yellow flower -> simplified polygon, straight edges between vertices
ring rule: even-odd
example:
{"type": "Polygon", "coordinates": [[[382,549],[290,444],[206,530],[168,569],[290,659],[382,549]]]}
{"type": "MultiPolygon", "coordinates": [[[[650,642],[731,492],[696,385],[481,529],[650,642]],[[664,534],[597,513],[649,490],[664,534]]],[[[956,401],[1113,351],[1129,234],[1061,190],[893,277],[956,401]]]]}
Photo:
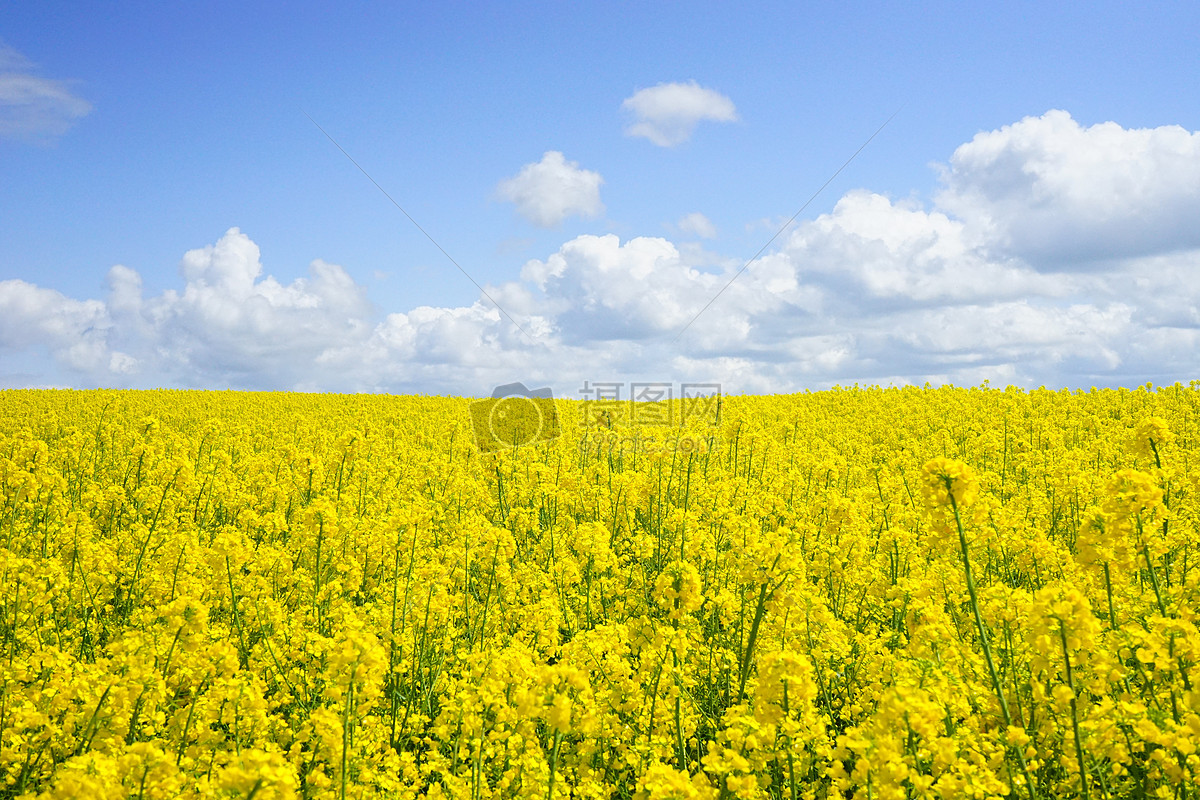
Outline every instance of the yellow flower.
{"type": "Polygon", "coordinates": [[[1146,458],[1158,465],[1163,455],[1164,447],[1171,444],[1174,440],[1174,434],[1170,431],[1167,421],[1160,417],[1154,416],[1142,420],[1137,426],[1133,434],[1129,449],[1132,454],[1136,456],[1146,458]]]}
{"type": "Polygon", "coordinates": [[[572,704],[570,697],[565,693],[560,693],[555,696],[547,712],[547,721],[553,730],[559,733],[568,733],[571,728],[572,704]]]}
{"type": "Polygon", "coordinates": [[[703,601],[700,576],[695,566],[689,562],[674,561],[667,566],[655,581],[655,591],[659,605],[668,613],[668,619],[679,620],[700,608],[703,601]]]}
{"type": "Polygon", "coordinates": [[[698,775],[694,777],[660,761],[655,761],[638,780],[638,793],[634,796],[639,800],[709,800],[717,796],[716,790],[698,775]]]}
{"type": "Polygon", "coordinates": [[[963,462],[942,457],[930,461],[923,467],[921,487],[923,497],[930,508],[949,505],[952,499],[961,510],[974,502],[979,497],[979,483],[973,471],[963,462]]]}

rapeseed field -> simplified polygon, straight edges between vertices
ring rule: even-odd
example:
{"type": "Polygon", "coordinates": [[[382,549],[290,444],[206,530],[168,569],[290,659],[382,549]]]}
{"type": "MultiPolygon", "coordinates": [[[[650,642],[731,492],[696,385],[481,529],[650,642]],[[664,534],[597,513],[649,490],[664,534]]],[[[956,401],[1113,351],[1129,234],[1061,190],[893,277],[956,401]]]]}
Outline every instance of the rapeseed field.
{"type": "Polygon", "coordinates": [[[850,389],[669,406],[650,424],[617,406],[597,413],[580,401],[551,401],[556,427],[521,447],[482,446],[469,400],[452,398],[177,392],[0,391],[0,796],[7,798],[655,798],[1196,798],[1200,739],[1200,522],[1200,385],[1085,392],[940,388],[850,389]]]}

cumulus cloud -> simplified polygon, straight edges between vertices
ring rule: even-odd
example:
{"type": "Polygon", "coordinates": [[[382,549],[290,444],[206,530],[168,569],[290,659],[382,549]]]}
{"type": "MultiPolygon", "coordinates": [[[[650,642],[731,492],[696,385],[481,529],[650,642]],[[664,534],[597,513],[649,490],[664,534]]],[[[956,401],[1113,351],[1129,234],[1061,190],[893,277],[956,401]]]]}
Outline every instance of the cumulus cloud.
{"type": "MultiPolygon", "coordinates": [[[[514,279],[486,289],[531,336],[525,337],[484,297],[458,307],[421,307],[382,314],[343,268],[316,259],[306,277],[284,284],[267,273],[257,244],[235,227],[211,245],[186,252],[178,267],[182,287],[147,297],[137,271],[113,266],[104,299],[77,299],[19,280],[0,281],[0,357],[24,367],[36,352],[51,355],[67,383],[488,394],[492,385],[521,380],[571,395],[586,381],[716,381],[732,392],[781,392],[843,383],[936,382],[1085,386],[1189,380],[1200,371],[1200,248],[1178,234],[1170,247],[1145,242],[1131,255],[1086,255],[1070,222],[1087,218],[1084,201],[1059,205],[1067,243],[1059,249],[1025,247],[1033,238],[1016,207],[1005,218],[1003,202],[954,204],[998,174],[995,160],[957,157],[938,201],[930,205],[858,189],[845,194],[830,212],[797,224],[778,245],[738,276],[743,261],[656,236],[577,235],[543,257],[528,261],[514,279]]],[[[1095,165],[1083,180],[1101,187],[1137,170],[1103,142],[1084,136],[1076,146],[1098,152],[1070,156],[1095,165]]],[[[1038,150],[1014,148],[1008,176],[1037,174],[1038,150]]],[[[1173,167],[1186,175],[1198,158],[1180,158],[1173,167]]],[[[1151,146],[1143,151],[1150,166],[1162,155],[1151,146]]],[[[1027,223],[1050,227],[1050,216],[1027,223]]]]}
{"type": "Polygon", "coordinates": [[[0,281],[0,347],[17,351],[33,348],[44,348],[50,351],[58,362],[75,372],[92,373],[105,371],[114,357],[122,364],[121,354],[109,350],[106,343],[112,321],[105,304],[97,300],[74,300],[56,291],[39,287],[21,280],[0,281]]]}
{"type": "Polygon", "coordinates": [[[156,297],[144,298],[140,274],[119,264],[109,270],[107,299],[81,301],[17,280],[0,282],[0,350],[21,351],[36,345],[45,348],[59,365],[89,380],[122,384],[122,376],[156,376],[172,385],[283,388],[299,385],[311,374],[307,370],[332,344],[368,337],[373,310],[362,289],[340,267],[318,260],[311,263],[309,277],[283,285],[271,276],[263,277],[258,246],[234,227],[215,244],[185,253],[179,271],[185,283],[183,291],[169,290],[156,297]]]}
{"type": "Polygon", "coordinates": [[[715,287],[715,278],[696,273],[683,262],[676,247],[664,238],[638,237],[622,244],[616,234],[603,236],[585,235],[569,241],[545,261],[531,261],[523,268],[522,277],[532,282],[553,304],[560,330],[573,342],[647,338],[683,325],[688,315],[715,287]]]}
{"type": "Polygon", "coordinates": [[[239,384],[248,377],[285,385],[299,382],[304,376],[304,368],[335,342],[366,334],[372,310],[363,288],[355,283],[341,267],[317,259],[309,266],[309,276],[284,285],[271,276],[263,278],[258,246],[236,228],[231,229],[214,245],[186,252],[179,269],[186,285],[182,293],[171,291],[143,305],[142,314],[153,324],[156,335],[171,342],[174,363],[180,374],[220,375],[239,384]]]}
{"type": "Polygon", "coordinates": [[[1070,280],[1063,275],[1042,275],[1020,260],[992,258],[973,244],[967,225],[938,211],[927,211],[915,202],[893,203],[888,197],[857,189],[842,197],[832,212],[800,225],[790,235],[783,251],[806,273],[807,280],[828,290],[832,298],[847,299],[857,307],[875,309],[919,305],[997,301],[1028,296],[1063,296],[1071,291],[1070,280]]]}
{"type": "Polygon", "coordinates": [[[738,119],[736,108],[730,98],[712,89],[701,87],[695,80],[687,82],[661,83],[653,87],[640,90],[622,102],[622,109],[632,114],[635,120],[626,127],[626,135],[644,138],[661,147],[672,147],[688,140],[699,121],[732,122],[738,119]]]}
{"type": "Polygon", "coordinates": [[[943,173],[944,189],[937,197],[938,205],[971,226],[991,251],[1019,256],[1040,269],[1053,270],[1070,263],[1093,268],[1112,260],[1200,247],[1200,134],[1175,125],[1148,129],[1125,129],[1113,121],[1083,127],[1065,111],[1053,110],[992,131],[983,132],[956,149],[943,173]]]}
{"type": "Polygon", "coordinates": [[[684,216],[676,223],[676,227],[680,232],[704,239],[711,239],[716,237],[717,233],[715,225],[703,214],[699,212],[693,212],[684,216]]]}
{"type": "Polygon", "coordinates": [[[567,161],[560,151],[547,151],[539,162],[527,164],[516,175],[501,182],[496,189],[498,197],[515,204],[519,214],[538,227],[549,228],[559,225],[567,216],[597,217],[605,211],[598,192],[604,180],[599,173],[581,168],[577,162],[567,161]]]}
{"type": "Polygon", "coordinates": [[[91,105],[74,93],[66,82],[37,76],[35,66],[17,51],[0,43],[0,139],[13,139],[37,142],[48,141],[64,133],[78,120],[91,111],[91,105]]]}

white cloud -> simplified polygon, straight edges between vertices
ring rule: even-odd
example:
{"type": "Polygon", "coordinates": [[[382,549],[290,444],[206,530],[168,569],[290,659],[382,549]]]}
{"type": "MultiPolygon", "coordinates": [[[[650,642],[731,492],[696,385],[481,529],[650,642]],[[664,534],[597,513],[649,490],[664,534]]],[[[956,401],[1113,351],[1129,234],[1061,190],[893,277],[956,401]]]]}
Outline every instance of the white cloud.
{"type": "Polygon", "coordinates": [[[1115,302],[1102,307],[1085,303],[1066,306],[1040,305],[1024,300],[990,304],[949,307],[926,311],[917,316],[909,315],[905,325],[898,325],[892,335],[916,351],[927,355],[944,354],[970,362],[999,358],[1008,361],[1036,359],[1043,367],[1071,359],[1094,362],[1097,370],[1112,370],[1121,363],[1121,358],[1110,345],[1129,332],[1132,308],[1115,302]]]}
{"type": "Polygon", "coordinates": [[[560,327],[572,341],[595,341],[613,339],[641,339],[684,325],[690,311],[699,307],[706,293],[716,290],[711,276],[700,276],[681,261],[679,252],[671,242],[661,238],[639,237],[622,244],[616,235],[603,236],[584,235],[567,242],[546,261],[530,261],[522,271],[522,277],[536,285],[553,304],[560,327]]]}
{"type": "Polygon", "coordinates": [[[583,169],[575,161],[567,161],[560,151],[547,151],[539,162],[526,164],[517,175],[501,182],[497,188],[497,196],[516,205],[518,213],[534,224],[546,228],[557,226],[568,216],[597,217],[605,211],[598,192],[603,180],[599,173],[583,169]]]}
{"type": "Polygon", "coordinates": [[[64,133],[80,118],[88,114],[92,107],[88,102],[74,94],[65,82],[36,76],[33,64],[12,48],[0,44],[0,140],[5,138],[39,142],[47,141],[64,133]]]}
{"type": "MultiPolygon", "coordinates": [[[[235,227],[209,246],[186,252],[180,264],[181,288],[146,297],[138,272],[119,265],[110,269],[105,299],[77,299],[19,280],[0,281],[0,348],[7,382],[186,386],[487,394],[492,385],[519,380],[571,394],[587,380],[719,381],[731,392],[780,392],[842,383],[937,382],[1088,386],[1188,380],[1200,372],[1200,249],[1179,237],[1170,249],[1146,245],[1138,255],[1087,257],[1066,221],[1063,248],[1021,249],[1024,227],[998,217],[1005,203],[927,206],[858,189],[844,195],[830,212],[797,225],[780,244],[735,278],[743,261],[658,237],[578,236],[525,265],[517,279],[486,289],[533,338],[526,337],[483,297],[460,307],[420,307],[381,315],[368,300],[365,289],[339,266],[313,260],[307,277],[284,284],[265,272],[258,246],[235,227]],[[31,374],[28,365],[47,352],[64,377],[31,374]]],[[[970,195],[955,188],[989,185],[996,161],[962,157],[945,180],[947,204],[970,195]]],[[[1107,140],[1082,137],[1076,147],[1101,151],[1070,156],[1099,170],[1128,174],[1128,165],[1107,153],[1107,140]]],[[[1007,175],[1030,174],[1041,150],[1009,149],[1007,175]]],[[[1064,221],[1087,219],[1085,202],[1064,202],[1064,221]]],[[[1185,175],[1195,166],[1185,147],[1173,167],[1185,175]]],[[[1078,179],[1100,187],[1118,178],[1089,172],[1078,179]]]]}
{"type": "Polygon", "coordinates": [[[0,282],[0,350],[21,351],[36,346],[47,348],[58,364],[91,380],[111,379],[115,384],[141,376],[173,385],[291,387],[304,380],[312,364],[331,346],[363,340],[371,334],[373,310],[362,289],[340,267],[317,260],[310,267],[310,276],[285,285],[262,273],[257,244],[233,227],[214,245],[186,252],[179,268],[185,283],[182,293],[171,289],[156,297],[144,298],[139,273],[118,264],[108,272],[108,299],[79,301],[21,281],[0,282]]]}
{"type": "Polygon", "coordinates": [[[622,102],[622,109],[633,114],[635,119],[626,129],[626,135],[645,138],[658,146],[671,147],[688,140],[697,124],[702,121],[730,122],[738,120],[736,109],[730,98],[714,90],[702,87],[695,80],[684,83],[661,83],[653,87],[640,90],[622,102]]]}
{"type": "Polygon", "coordinates": [[[1200,247],[1200,134],[1173,125],[1149,129],[1126,129],[1111,121],[1084,128],[1065,111],[1056,110],[981,134],[956,149],[943,173],[945,187],[937,199],[939,205],[973,227],[991,251],[1021,256],[1039,269],[1060,269],[1069,263],[1094,268],[1111,260],[1200,247]]]}
{"type": "Polygon", "coordinates": [[[74,373],[84,376],[102,375],[113,363],[124,365],[128,356],[110,348],[108,341],[114,322],[104,302],[96,300],[81,301],[69,298],[56,291],[39,287],[20,280],[0,281],[0,351],[47,350],[56,363],[74,373]]]}
{"type": "Polygon", "coordinates": [[[182,293],[170,291],[143,304],[141,314],[153,327],[156,338],[167,342],[180,375],[219,375],[236,383],[248,378],[286,386],[300,380],[308,365],[332,344],[364,337],[370,331],[369,318],[374,314],[364,291],[339,266],[316,260],[309,266],[309,276],[284,285],[269,275],[263,279],[258,247],[235,227],[231,229],[214,245],[186,252],[179,269],[186,283],[182,293]]]}
{"type": "Polygon", "coordinates": [[[691,234],[702,239],[714,239],[717,235],[716,227],[705,215],[699,212],[693,212],[686,215],[675,224],[678,230],[685,234],[691,234]]]}
{"type": "Polygon", "coordinates": [[[1019,260],[990,258],[972,243],[970,230],[963,223],[940,212],[930,212],[911,202],[895,204],[881,195],[856,189],[841,198],[832,212],[798,226],[790,235],[784,250],[811,282],[828,288],[831,294],[859,305],[896,307],[951,302],[997,301],[1024,296],[1063,296],[1070,291],[1070,281],[1062,275],[1041,275],[1019,260]]]}

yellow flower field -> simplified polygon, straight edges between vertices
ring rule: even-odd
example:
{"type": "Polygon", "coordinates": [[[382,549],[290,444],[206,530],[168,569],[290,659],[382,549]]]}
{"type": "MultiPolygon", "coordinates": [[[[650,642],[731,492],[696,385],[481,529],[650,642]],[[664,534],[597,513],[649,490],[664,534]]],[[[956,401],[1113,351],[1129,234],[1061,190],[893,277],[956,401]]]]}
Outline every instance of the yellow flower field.
{"type": "Polygon", "coordinates": [[[642,425],[618,408],[596,415],[579,401],[554,401],[559,435],[512,449],[477,448],[469,400],[423,397],[164,392],[0,391],[0,796],[7,798],[622,798],[1197,797],[1200,778],[1200,541],[1200,384],[1129,391],[1062,392],[978,389],[845,389],[785,396],[724,398],[717,414],[676,407],[668,424],[642,425]]]}

